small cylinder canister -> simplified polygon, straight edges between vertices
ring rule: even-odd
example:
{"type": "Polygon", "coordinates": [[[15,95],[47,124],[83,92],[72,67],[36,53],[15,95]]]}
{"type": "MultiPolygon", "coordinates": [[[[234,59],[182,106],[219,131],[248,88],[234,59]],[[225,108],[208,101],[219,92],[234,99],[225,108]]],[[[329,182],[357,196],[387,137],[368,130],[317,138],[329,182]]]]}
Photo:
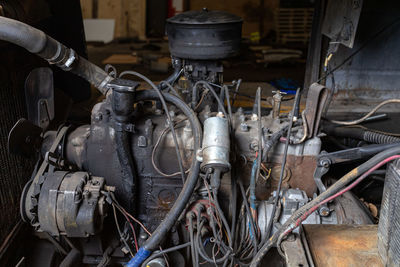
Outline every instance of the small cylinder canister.
{"type": "Polygon", "coordinates": [[[202,161],[201,168],[204,172],[209,168],[219,168],[222,172],[226,172],[230,169],[229,156],[230,146],[230,142],[228,122],[225,118],[219,117],[218,116],[206,119],[204,123],[204,131],[202,148],[201,155],[202,161]]]}

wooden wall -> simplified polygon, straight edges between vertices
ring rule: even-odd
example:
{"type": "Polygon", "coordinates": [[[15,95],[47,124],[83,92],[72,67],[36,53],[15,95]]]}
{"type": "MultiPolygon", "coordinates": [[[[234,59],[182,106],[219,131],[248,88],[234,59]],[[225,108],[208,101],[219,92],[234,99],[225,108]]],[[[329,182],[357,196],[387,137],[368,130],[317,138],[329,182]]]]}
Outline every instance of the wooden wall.
{"type": "Polygon", "coordinates": [[[83,18],[115,19],[115,38],[132,37],[137,37],[140,39],[146,39],[146,0],[81,0],[81,3],[83,18]]]}
{"type": "Polygon", "coordinates": [[[243,26],[243,36],[249,36],[253,32],[259,32],[259,25],[260,17],[263,16],[264,18],[264,33],[267,34],[270,30],[274,29],[274,12],[279,6],[279,0],[264,0],[264,9],[260,8],[260,2],[263,0],[190,0],[190,9],[195,10],[199,10],[205,7],[211,10],[224,10],[232,13],[242,17],[244,21],[243,26]]]}
{"type": "MultiPolygon", "coordinates": [[[[138,37],[145,40],[146,30],[146,0],[80,0],[84,18],[111,18],[116,20],[115,37],[138,37]]],[[[213,10],[224,10],[242,17],[244,21],[243,28],[243,36],[248,37],[251,33],[259,31],[260,17],[263,17],[264,25],[264,34],[267,34],[270,30],[274,29],[274,12],[279,6],[279,0],[189,0],[189,8],[192,10],[200,10],[204,7],[213,10]],[[264,8],[260,8],[260,1],[264,1],[264,8]]],[[[168,0],[159,0],[163,2],[168,0]]]]}

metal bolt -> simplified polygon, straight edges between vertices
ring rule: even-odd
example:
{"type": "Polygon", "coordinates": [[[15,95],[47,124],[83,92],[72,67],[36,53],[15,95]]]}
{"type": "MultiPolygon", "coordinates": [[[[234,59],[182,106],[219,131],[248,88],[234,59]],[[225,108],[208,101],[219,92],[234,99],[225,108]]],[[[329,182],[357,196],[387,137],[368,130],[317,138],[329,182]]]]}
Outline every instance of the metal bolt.
{"type": "Polygon", "coordinates": [[[193,66],[191,65],[186,65],[185,68],[186,71],[191,72],[193,71],[193,66]]]}
{"type": "Polygon", "coordinates": [[[328,168],[330,164],[328,160],[321,160],[320,163],[321,166],[325,168],[328,168]]]}
{"type": "Polygon", "coordinates": [[[97,113],[99,114],[96,114],[94,118],[96,122],[97,121],[98,122],[102,120],[103,118],[103,114],[101,113],[97,113]]]}
{"type": "Polygon", "coordinates": [[[247,124],[243,122],[243,123],[240,124],[240,130],[243,132],[248,132],[249,130],[249,128],[247,124]]]}
{"type": "Polygon", "coordinates": [[[322,206],[321,208],[320,206],[319,212],[321,216],[325,217],[329,215],[330,213],[330,211],[328,207],[326,206],[322,206]]]}
{"type": "Polygon", "coordinates": [[[139,136],[138,139],[138,146],[141,147],[147,147],[147,138],[144,136],[139,136]]]}
{"type": "Polygon", "coordinates": [[[294,234],[290,234],[287,238],[286,241],[290,242],[294,242],[296,240],[296,236],[294,234]]]}
{"type": "Polygon", "coordinates": [[[250,144],[250,149],[254,151],[258,151],[258,141],[257,140],[253,140],[250,144]]]}
{"type": "Polygon", "coordinates": [[[169,114],[171,118],[172,121],[175,117],[175,113],[172,109],[171,111],[170,109],[169,114]]]}
{"type": "Polygon", "coordinates": [[[148,234],[144,232],[140,234],[139,238],[143,240],[146,240],[148,238],[148,234]]]}

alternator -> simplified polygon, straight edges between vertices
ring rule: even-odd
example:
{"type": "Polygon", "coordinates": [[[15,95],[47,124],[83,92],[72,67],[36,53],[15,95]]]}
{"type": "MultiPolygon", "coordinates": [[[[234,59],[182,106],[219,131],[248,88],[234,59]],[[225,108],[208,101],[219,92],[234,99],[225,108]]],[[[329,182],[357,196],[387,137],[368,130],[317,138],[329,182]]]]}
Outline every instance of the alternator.
{"type": "Polygon", "coordinates": [[[35,184],[31,194],[28,193],[23,201],[28,204],[22,212],[25,213],[23,218],[30,218],[31,224],[35,224],[37,230],[46,232],[54,236],[65,235],[69,237],[86,237],[97,233],[102,229],[103,221],[105,214],[105,198],[101,193],[105,186],[104,178],[92,176],[85,172],[75,172],[55,171],[57,172],[47,173],[42,176],[40,185],[35,184]]]}
{"type": "MultiPolygon", "coordinates": [[[[288,218],[290,218],[293,213],[301,207],[308,203],[309,199],[304,191],[297,189],[292,188],[281,191],[281,200],[279,204],[279,211],[277,212],[273,222],[272,229],[273,234],[279,226],[285,223],[288,218]]],[[[276,192],[274,190],[273,195],[270,200],[261,202],[258,207],[258,224],[261,234],[263,241],[266,237],[267,227],[271,218],[272,211],[273,207],[273,202],[276,192]]],[[[336,224],[337,222],[336,214],[333,210],[330,215],[331,216],[321,217],[316,210],[302,223],[305,224],[336,224]]]]}

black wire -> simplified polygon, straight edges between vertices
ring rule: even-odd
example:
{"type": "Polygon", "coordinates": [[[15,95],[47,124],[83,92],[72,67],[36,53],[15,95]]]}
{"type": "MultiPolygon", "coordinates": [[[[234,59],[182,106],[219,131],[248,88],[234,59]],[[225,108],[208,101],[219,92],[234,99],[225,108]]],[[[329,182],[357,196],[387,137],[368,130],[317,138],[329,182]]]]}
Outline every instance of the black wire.
{"type": "Polygon", "coordinates": [[[227,86],[225,85],[224,85],[222,90],[226,91],[225,92],[225,96],[227,103],[228,113],[231,120],[233,116],[232,113],[232,109],[230,101],[229,91],[227,86]]]}
{"type": "MultiPolygon", "coordinates": [[[[252,216],[251,217],[251,213],[248,201],[247,200],[246,193],[245,193],[243,184],[241,180],[239,179],[238,178],[238,182],[241,194],[242,194],[243,202],[246,209],[247,215],[249,219],[250,223],[251,230],[253,233],[254,237],[252,240],[253,246],[257,251],[258,243],[256,235],[256,230],[255,223],[252,216]]],[[[244,217],[244,222],[246,225],[245,215],[244,217]]]]}
{"type": "MultiPolygon", "coordinates": [[[[202,242],[201,237],[199,233],[201,230],[204,224],[204,220],[200,225],[198,232],[197,232],[195,244],[198,246],[198,250],[201,257],[208,262],[211,263],[221,264],[222,263],[231,255],[231,251],[227,251],[222,258],[216,259],[215,260],[208,257],[206,252],[204,249],[202,242]]],[[[217,242],[217,241],[218,240],[214,241],[217,242]]]]}
{"type": "MultiPolygon", "coordinates": [[[[214,199],[212,203],[214,204],[215,208],[215,210],[219,216],[219,217],[223,222],[225,228],[227,232],[229,241],[229,246],[226,245],[223,241],[223,236],[221,238],[217,231],[216,226],[214,219],[214,216],[210,216],[210,225],[215,239],[219,241],[221,243],[221,247],[220,247],[223,252],[228,252],[232,250],[231,247],[231,240],[229,226],[226,219],[223,215],[222,211],[217,200],[217,196],[215,193],[216,189],[212,191],[213,197],[214,199]]],[[[222,234],[223,235],[223,231],[222,234]]]]}
{"type": "Polygon", "coordinates": [[[195,88],[200,84],[201,84],[206,87],[206,88],[210,90],[217,102],[219,107],[224,115],[228,120],[228,121],[230,125],[230,116],[229,118],[228,114],[225,109],[224,105],[221,101],[219,97],[215,91],[209,83],[205,81],[197,81],[193,87],[195,88]]]}
{"type": "Polygon", "coordinates": [[[117,230],[122,241],[126,247],[129,251],[129,252],[133,257],[133,254],[130,247],[127,243],[125,239],[126,238],[124,238],[119,226],[119,222],[118,221],[116,212],[115,207],[116,206],[112,205],[114,217],[115,222],[117,230]]]}
{"type": "Polygon", "coordinates": [[[143,262],[141,266],[147,266],[148,263],[152,260],[161,256],[165,254],[179,250],[190,246],[191,244],[192,243],[189,242],[179,245],[166,249],[162,250],[163,251],[153,253],[150,257],[146,259],[147,260],[143,262]]]}
{"type": "MultiPolygon", "coordinates": [[[[256,100],[257,98],[257,105],[258,125],[258,147],[257,164],[257,168],[256,177],[253,178],[255,179],[254,184],[258,183],[257,182],[257,180],[260,175],[261,166],[262,150],[262,133],[263,135],[262,129],[262,125],[261,118],[262,120],[261,113],[261,101],[262,91],[261,87],[258,87],[256,94],[257,95],[256,100]]],[[[256,239],[256,234],[257,232],[258,231],[254,232],[255,237],[256,239]]]]}
{"type": "MultiPolygon", "coordinates": [[[[239,222],[238,233],[238,235],[240,230],[240,235],[239,244],[236,250],[234,250],[240,252],[245,244],[245,241],[244,243],[247,233],[248,235],[248,231],[246,232],[247,227],[246,224],[245,226],[246,222],[247,215],[245,215],[244,206],[244,200],[242,203],[241,212],[241,216],[239,222]]],[[[250,220],[251,222],[251,219],[250,220]]]]}
{"type": "Polygon", "coordinates": [[[235,251],[236,229],[236,217],[237,213],[236,209],[237,205],[237,189],[236,180],[237,182],[236,175],[236,169],[234,168],[232,168],[232,172],[231,189],[231,198],[230,204],[232,217],[231,226],[231,237],[233,238],[232,242],[233,246],[233,250],[235,251]]]}
{"type": "Polygon", "coordinates": [[[213,189],[214,199],[214,204],[217,212],[220,218],[221,219],[226,230],[226,234],[228,235],[228,241],[230,249],[233,249],[233,246],[230,228],[227,220],[219,204],[218,200],[217,189],[213,189]]]}
{"type": "MultiPolygon", "coordinates": [[[[322,117],[326,117],[326,115],[329,109],[331,103],[333,99],[335,92],[335,87],[336,89],[334,74],[332,71],[331,76],[332,87],[328,96],[327,103],[325,105],[322,115],[322,117]]],[[[328,61],[328,63],[327,70],[329,71],[330,69],[330,65],[328,61]]]]}
{"type": "Polygon", "coordinates": [[[165,84],[167,87],[174,95],[182,100],[183,100],[182,98],[176,90],[171,84],[164,80],[165,81],[161,81],[160,84],[160,85],[165,84]]]}
{"type": "Polygon", "coordinates": [[[400,21],[400,17],[399,17],[395,19],[395,20],[381,28],[380,30],[370,37],[356,50],[351,54],[344,60],[339,64],[333,68],[322,77],[317,80],[317,83],[327,78],[327,77],[345,64],[352,58],[368,45],[370,42],[376,38],[381,34],[394,25],[400,21]]]}
{"type": "MultiPolygon", "coordinates": [[[[300,94],[299,95],[300,90],[298,89],[296,93],[294,104],[289,121],[289,126],[287,134],[286,142],[285,143],[283,159],[281,167],[280,178],[279,177],[278,187],[276,191],[273,207],[270,220],[269,220],[266,231],[266,240],[268,240],[270,236],[272,228],[273,220],[275,216],[276,210],[280,196],[281,187],[285,171],[285,167],[287,159],[287,154],[290,141],[290,138],[293,122],[294,113],[296,108],[297,100],[300,94]]],[[[260,243],[260,247],[262,246],[264,242],[260,243]]]]}
{"type": "Polygon", "coordinates": [[[190,215],[189,220],[189,233],[191,245],[192,263],[193,267],[197,267],[198,266],[198,262],[196,260],[196,252],[194,244],[194,232],[193,219],[190,215]]]}
{"type": "Polygon", "coordinates": [[[178,161],[179,168],[181,173],[182,181],[184,184],[185,182],[185,172],[183,167],[183,163],[177,139],[177,136],[174,127],[173,122],[170,115],[169,110],[162,93],[160,90],[153,82],[143,75],[134,71],[123,71],[119,76],[120,78],[125,75],[127,74],[136,76],[144,80],[145,81],[156,91],[161,102],[167,117],[169,126],[172,134],[175,146],[176,153],[178,161]]]}

